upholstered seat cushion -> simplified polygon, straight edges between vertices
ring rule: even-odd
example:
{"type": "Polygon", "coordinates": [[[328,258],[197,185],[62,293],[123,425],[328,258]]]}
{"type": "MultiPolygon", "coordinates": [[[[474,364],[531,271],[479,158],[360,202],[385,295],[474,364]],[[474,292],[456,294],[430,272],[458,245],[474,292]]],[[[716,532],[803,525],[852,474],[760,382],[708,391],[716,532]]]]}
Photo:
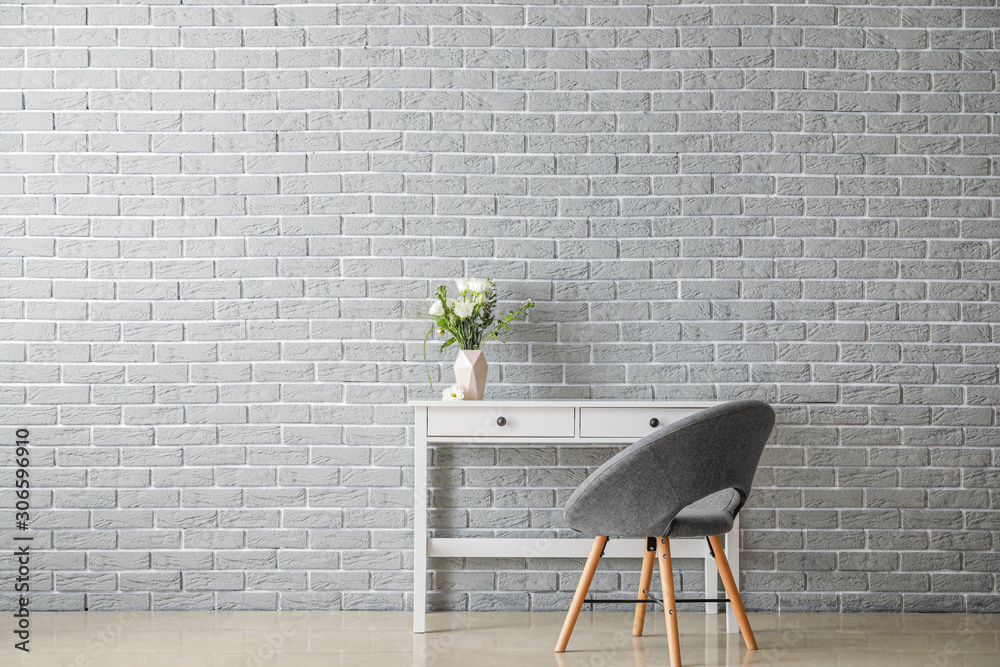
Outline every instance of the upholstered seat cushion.
{"type": "Polygon", "coordinates": [[[674,518],[666,537],[678,538],[703,537],[713,535],[723,535],[732,529],[736,512],[740,501],[739,494],[733,489],[727,489],[704,498],[681,510],[674,518]]]}

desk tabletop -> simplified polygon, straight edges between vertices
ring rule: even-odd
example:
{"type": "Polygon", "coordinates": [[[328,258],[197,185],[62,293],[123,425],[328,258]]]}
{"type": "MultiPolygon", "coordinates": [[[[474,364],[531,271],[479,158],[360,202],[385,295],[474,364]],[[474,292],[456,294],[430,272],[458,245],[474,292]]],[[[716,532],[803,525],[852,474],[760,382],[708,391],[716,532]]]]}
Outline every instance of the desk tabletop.
{"type": "Polygon", "coordinates": [[[706,408],[721,404],[723,401],[687,400],[670,400],[666,401],[648,400],[556,399],[511,399],[507,400],[434,400],[430,401],[424,400],[409,401],[408,405],[416,407],[449,407],[464,408],[487,407],[599,407],[620,408],[624,407],[647,408],[706,408]]]}

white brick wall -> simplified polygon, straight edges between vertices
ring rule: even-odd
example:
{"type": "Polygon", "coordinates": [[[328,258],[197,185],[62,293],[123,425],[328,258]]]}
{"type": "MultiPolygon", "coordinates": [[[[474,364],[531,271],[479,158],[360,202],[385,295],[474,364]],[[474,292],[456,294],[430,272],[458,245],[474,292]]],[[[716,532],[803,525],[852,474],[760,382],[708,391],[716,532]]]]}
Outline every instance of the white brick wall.
{"type": "MultiPolygon", "coordinates": [[[[425,324],[414,318],[434,286],[459,275],[493,276],[507,298],[532,297],[539,305],[511,343],[489,347],[493,397],[761,398],[776,405],[781,419],[744,518],[744,599],[756,610],[999,610],[1000,442],[997,433],[1000,293],[998,11],[993,1],[864,5],[696,3],[459,3],[0,5],[0,340],[0,443],[8,449],[16,426],[31,426],[39,540],[52,547],[36,560],[34,609],[405,608],[411,603],[411,398],[429,396],[421,352],[425,324]]],[[[558,534],[565,494],[612,451],[600,448],[586,456],[552,447],[435,451],[437,488],[435,527],[558,534]],[[499,465],[516,492],[494,489],[499,465]]],[[[577,562],[490,562],[434,576],[438,608],[562,609],[577,562]]],[[[599,588],[633,589],[637,562],[602,571],[599,588]]],[[[2,560],[0,604],[10,605],[10,560],[2,560]]],[[[698,569],[681,563],[681,586],[700,589],[698,569]]],[[[448,362],[433,353],[435,377],[449,379],[448,362]]],[[[2,483],[2,507],[12,507],[10,484],[2,483]]]]}

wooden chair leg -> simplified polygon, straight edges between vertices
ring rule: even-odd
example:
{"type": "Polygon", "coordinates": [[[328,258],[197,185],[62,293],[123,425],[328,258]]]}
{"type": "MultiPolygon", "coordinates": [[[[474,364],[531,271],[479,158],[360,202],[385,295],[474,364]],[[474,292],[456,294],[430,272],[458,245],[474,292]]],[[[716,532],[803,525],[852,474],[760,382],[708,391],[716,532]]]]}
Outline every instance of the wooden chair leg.
{"type": "Polygon", "coordinates": [[[749,650],[757,650],[757,644],[751,627],[740,597],[737,585],[728,563],[721,541],[718,536],[710,536],[708,539],[714,552],[717,567],[740,628],[741,633],[749,650]]]}
{"type": "MultiPolygon", "coordinates": [[[[648,599],[647,592],[651,584],[654,562],[656,559],[656,552],[646,549],[644,553],[639,586],[638,599],[648,599]]],[[[633,631],[634,636],[642,636],[644,625],[644,621],[648,604],[636,604],[634,620],[633,631]]]]}
{"type": "Polygon", "coordinates": [[[599,536],[594,539],[591,551],[584,568],[558,640],[555,649],[555,653],[561,653],[565,651],[595,573],[608,538],[607,536],[599,536]]]}
{"type": "Polygon", "coordinates": [[[667,634],[671,667],[681,667],[681,660],[676,606],[669,541],[667,538],[658,538],[657,545],[657,558],[659,565],[667,634]]]}

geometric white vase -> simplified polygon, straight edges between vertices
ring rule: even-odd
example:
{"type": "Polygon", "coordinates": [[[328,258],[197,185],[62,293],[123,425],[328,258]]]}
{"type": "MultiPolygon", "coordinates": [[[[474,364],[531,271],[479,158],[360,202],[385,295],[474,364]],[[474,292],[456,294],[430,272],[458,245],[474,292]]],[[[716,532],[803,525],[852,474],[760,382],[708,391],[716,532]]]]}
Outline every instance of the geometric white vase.
{"type": "Polygon", "coordinates": [[[454,365],[456,383],[464,392],[465,400],[482,400],[485,388],[487,372],[487,362],[481,350],[460,350],[454,365]]]}

